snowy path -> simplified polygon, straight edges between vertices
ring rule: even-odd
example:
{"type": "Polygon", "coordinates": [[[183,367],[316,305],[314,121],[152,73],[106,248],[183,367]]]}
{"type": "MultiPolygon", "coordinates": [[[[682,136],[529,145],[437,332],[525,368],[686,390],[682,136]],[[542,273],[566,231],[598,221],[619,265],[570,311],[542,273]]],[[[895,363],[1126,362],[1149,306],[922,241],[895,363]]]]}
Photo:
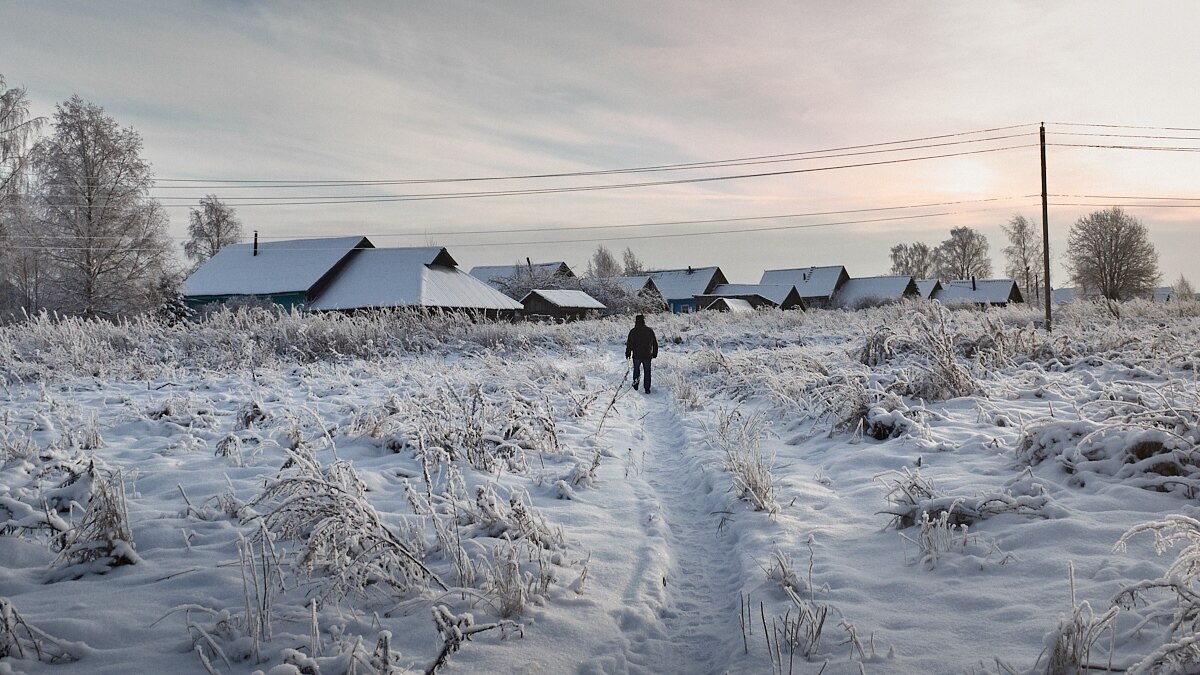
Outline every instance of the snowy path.
{"type": "Polygon", "coordinates": [[[739,614],[740,591],[745,576],[735,536],[721,528],[723,500],[716,478],[689,450],[692,443],[688,429],[666,391],[660,391],[648,396],[634,392],[623,398],[620,433],[614,433],[613,444],[626,441],[636,470],[630,481],[638,512],[643,513],[639,525],[645,549],[642,556],[653,564],[643,565],[624,593],[625,607],[613,611],[616,623],[624,633],[625,655],[629,673],[721,673],[745,669],[739,614]]]}

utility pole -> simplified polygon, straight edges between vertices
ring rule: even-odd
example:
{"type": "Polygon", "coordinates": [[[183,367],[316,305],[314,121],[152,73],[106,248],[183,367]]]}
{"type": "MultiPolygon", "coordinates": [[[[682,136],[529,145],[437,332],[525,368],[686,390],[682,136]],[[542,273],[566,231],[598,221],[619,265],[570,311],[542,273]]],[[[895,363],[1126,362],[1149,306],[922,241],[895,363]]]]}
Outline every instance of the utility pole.
{"type": "Polygon", "coordinates": [[[1042,122],[1040,129],[1041,184],[1042,188],[1043,261],[1044,267],[1043,285],[1045,309],[1045,330],[1049,333],[1052,329],[1050,267],[1048,216],[1048,202],[1045,129],[1042,122]]]}

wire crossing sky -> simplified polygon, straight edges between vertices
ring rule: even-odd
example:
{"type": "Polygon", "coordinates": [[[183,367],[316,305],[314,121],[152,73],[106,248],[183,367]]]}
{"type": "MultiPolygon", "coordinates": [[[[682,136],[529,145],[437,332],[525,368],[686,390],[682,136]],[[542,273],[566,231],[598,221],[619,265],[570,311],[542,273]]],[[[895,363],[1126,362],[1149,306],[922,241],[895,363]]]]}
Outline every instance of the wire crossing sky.
{"type": "Polygon", "coordinates": [[[855,277],[887,273],[891,245],[921,241],[936,246],[956,225],[976,227],[988,237],[996,273],[1004,268],[1002,224],[1018,213],[1040,224],[1037,128],[1046,122],[1051,239],[1056,276],[1070,225],[1091,211],[1119,205],[1148,225],[1166,285],[1183,275],[1200,281],[1200,128],[1194,122],[1200,94],[1179,79],[1179,65],[1200,62],[1200,49],[1190,33],[1200,9],[1189,3],[1147,2],[860,4],[814,2],[710,3],[360,3],[338,8],[318,3],[5,3],[0,0],[0,68],[11,86],[26,86],[36,114],[52,117],[55,105],[76,93],[139,132],[158,181],[151,194],[167,208],[176,240],[185,240],[188,212],[205,194],[217,194],[263,239],[366,234],[389,246],[445,244],[463,266],[561,260],[581,270],[599,243],[619,252],[628,245],[650,267],[720,265],[732,282],[756,282],[764,269],[843,263],[855,277]]]}

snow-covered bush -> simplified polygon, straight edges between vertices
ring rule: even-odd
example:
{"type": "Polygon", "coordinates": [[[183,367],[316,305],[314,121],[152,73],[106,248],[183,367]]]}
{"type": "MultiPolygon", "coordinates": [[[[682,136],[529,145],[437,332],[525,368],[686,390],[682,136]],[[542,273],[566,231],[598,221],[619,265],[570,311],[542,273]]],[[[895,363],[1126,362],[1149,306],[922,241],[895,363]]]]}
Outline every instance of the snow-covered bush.
{"type": "Polygon", "coordinates": [[[367,499],[365,486],[350,463],[338,460],[325,467],[303,449],[289,451],[289,465],[248,505],[270,509],[261,517],[267,532],[284,540],[299,541],[301,549],[293,566],[296,573],[312,578],[319,584],[321,600],[339,599],[349,594],[364,596],[370,591],[387,589],[402,596],[431,582],[444,590],[448,587],[422,560],[425,545],[424,536],[414,532],[396,534],[387,527],[367,499]]]}
{"type": "Polygon", "coordinates": [[[1034,480],[1031,473],[1025,472],[1009,482],[1001,489],[974,496],[954,496],[945,494],[918,470],[910,471],[907,467],[899,471],[888,472],[875,478],[885,486],[888,506],[883,512],[893,517],[889,525],[901,530],[920,524],[923,528],[938,526],[949,528],[968,526],[1001,514],[1014,514],[1029,517],[1055,518],[1066,515],[1065,510],[1055,505],[1042,484],[1034,480]]]}
{"type": "Polygon", "coordinates": [[[1129,669],[1127,673],[1172,673],[1195,672],[1200,666],[1200,520],[1185,515],[1173,514],[1161,520],[1141,524],[1127,531],[1116,544],[1115,550],[1123,552],[1132,538],[1144,533],[1152,534],[1154,550],[1160,555],[1180,545],[1176,558],[1160,577],[1125,585],[1114,600],[1114,604],[1132,611],[1140,611],[1145,617],[1139,625],[1147,629],[1156,625],[1165,626],[1160,646],[1129,669]]]}

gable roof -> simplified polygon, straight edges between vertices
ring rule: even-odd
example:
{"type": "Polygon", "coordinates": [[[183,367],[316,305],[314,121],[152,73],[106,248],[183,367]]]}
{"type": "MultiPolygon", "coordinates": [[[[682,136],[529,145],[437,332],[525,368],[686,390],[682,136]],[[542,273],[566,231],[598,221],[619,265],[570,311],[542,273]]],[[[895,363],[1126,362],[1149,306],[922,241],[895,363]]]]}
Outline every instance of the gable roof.
{"type": "MultiPolygon", "coordinates": [[[[613,283],[631,294],[637,294],[647,290],[662,295],[653,279],[647,275],[638,275],[636,276],[622,276],[605,278],[604,281],[613,283]]],[[[583,278],[580,282],[586,287],[594,282],[591,278],[583,278]]]]}
{"type": "Polygon", "coordinates": [[[547,302],[562,309],[606,309],[605,305],[583,291],[559,289],[536,289],[531,291],[522,298],[521,302],[522,306],[533,296],[539,296],[547,302]]]}
{"type": "Polygon", "coordinates": [[[726,311],[738,313],[751,312],[756,311],[751,303],[745,299],[729,297],[718,297],[704,307],[705,310],[712,311],[726,311]]]}
{"type": "Polygon", "coordinates": [[[921,295],[925,299],[929,299],[938,291],[942,288],[942,286],[939,279],[923,279],[919,280],[915,280],[915,282],[921,295]]]}
{"type": "Polygon", "coordinates": [[[764,272],[761,280],[761,284],[786,284],[795,286],[798,292],[802,298],[818,298],[831,299],[837,290],[849,277],[845,266],[832,266],[814,267],[768,270],[764,272]]]}
{"type": "Polygon", "coordinates": [[[417,247],[413,248],[380,248],[360,251],[310,306],[313,310],[344,310],[383,307],[423,307],[452,309],[519,310],[521,305],[459,269],[443,247],[417,247]]]}
{"type": "MultiPolygon", "coordinates": [[[[707,295],[716,296],[741,297],[752,295],[757,295],[772,302],[777,306],[785,304],[792,293],[797,293],[794,286],[787,284],[719,284],[707,295]]],[[[794,299],[800,302],[798,295],[794,299]]]]}
{"type": "Polygon", "coordinates": [[[874,298],[886,300],[891,299],[900,299],[907,296],[918,296],[920,292],[912,277],[907,275],[889,275],[881,276],[849,279],[837,291],[835,299],[838,304],[844,306],[852,306],[860,302],[874,298]]]}
{"type": "Polygon", "coordinates": [[[726,283],[725,278],[719,267],[712,267],[690,268],[652,271],[647,274],[654,282],[661,295],[667,300],[692,300],[694,296],[707,294],[716,285],[726,283]]]}
{"type": "Polygon", "coordinates": [[[230,244],[224,247],[195,271],[184,283],[184,296],[264,295],[284,293],[310,293],[356,249],[370,249],[374,246],[365,236],[285,240],[258,243],[256,256],[253,243],[230,244]]]}
{"type": "Polygon", "coordinates": [[[468,274],[494,287],[499,285],[496,280],[508,280],[529,275],[531,266],[534,278],[542,278],[557,275],[572,278],[576,276],[568,265],[562,261],[527,264],[477,266],[472,268],[468,274]]]}
{"type": "Polygon", "coordinates": [[[977,304],[983,304],[1002,305],[1011,302],[1023,302],[1022,296],[1014,279],[981,279],[979,280],[958,280],[946,282],[934,296],[937,300],[945,302],[969,302],[977,304]]]}

